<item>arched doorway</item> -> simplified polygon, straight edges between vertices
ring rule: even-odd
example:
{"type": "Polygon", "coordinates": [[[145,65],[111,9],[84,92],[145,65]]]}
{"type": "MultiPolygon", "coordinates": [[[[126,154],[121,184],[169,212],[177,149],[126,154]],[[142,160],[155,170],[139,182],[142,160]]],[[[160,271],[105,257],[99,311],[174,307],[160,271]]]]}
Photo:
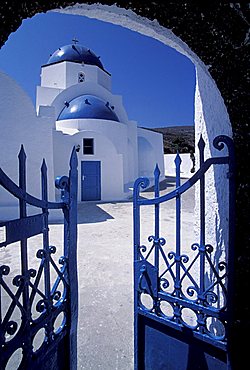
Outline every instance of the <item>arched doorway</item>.
{"type": "MultiPolygon", "coordinates": [[[[238,269],[238,287],[244,282],[249,281],[249,269],[244,267],[250,253],[245,247],[248,238],[247,221],[248,208],[245,202],[247,195],[247,186],[249,175],[246,170],[246,164],[240,158],[246,150],[246,142],[244,138],[248,131],[247,127],[242,124],[247,118],[248,109],[245,92],[246,62],[245,47],[246,23],[244,17],[247,7],[237,8],[239,5],[221,4],[216,8],[217,14],[214,14],[214,9],[209,6],[198,8],[191,4],[177,4],[163,5],[156,3],[147,5],[138,3],[134,8],[132,4],[124,5],[122,1],[117,4],[126,7],[131,10],[117,9],[114,5],[111,10],[108,6],[94,6],[93,11],[99,14],[109,13],[111,18],[116,19],[120,17],[120,21],[126,24],[126,20],[132,20],[140,28],[135,21],[137,13],[149,18],[154,17],[166,28],[174,28],[176,34],[196,51],[207,65],[211,65],[210,70],[216,81],[223,95],[232,122],[235,139],[238,162],[237,201],[237,222],[236,229],[237,243],[240,249],[237,253],[240,258],[237,263],[238,269]],[[238,24],[239,21],[240,26],[231,38],[229,24],[238,24]],[[221,35],[228,36],[223,42],[221,35]],[[198,32],[200,26],[202,33],[198,32]],[[207,48],[209,43],[212,48],[207,48]],[[240,69],[241,73],[235,73],[240,69]],[[213,28],[217,31],[212,32],[213,28]]],[[[46,10],[39,3],[31,8],[27,6],[17,10],[13,4],[6,3],[6,7],[3,11],[5,21],[4,25],[9,24],[3,31],[1,40],[5,40],[9,32],[20,22],[20,18],[30,16],[37,12],[46,10]],[[9,12],[18,14],[14,21],[8,21],[9,12]]],[[[248,320],[242,317],[240,304],[237,309],[238,325],[236,329],[238,334],[242,331],[248,320]]],[[[217,127],[217,122],[221,122],[220,111],[224,119],[225,124],[228,119],[224,104],[222,110],[218,107],[217,113],[213,117],[216,124],[213,129],[217,127]]],[[[162,38],[162,28],[153,22],[142,20],[142,24],[151,23],[153,30],[157,30],[162,38]]],[[[207,74],[205,65],[200,65],[204,80],[203,92],[206,93],[206,78],[207,74]]],[[[70,5],[66,2],[50,3],[50,9],[70,5]]],[[[238,291],[239,296],[243,298],[243,293],[247,286],[244,283],[238,291]]],[[[91,11],[91,7],[85,5],[87,11],[91,11]]],[[[218,90],[216,95],[221,100],[218,90]]],[[[202,123],[202,115],[200,115],[200,123],[202,123]]],[[[225,125],[229,131],[231,126],[225,125]]],[[[245,303],[244,308],[248,310],[245,303]]]]}

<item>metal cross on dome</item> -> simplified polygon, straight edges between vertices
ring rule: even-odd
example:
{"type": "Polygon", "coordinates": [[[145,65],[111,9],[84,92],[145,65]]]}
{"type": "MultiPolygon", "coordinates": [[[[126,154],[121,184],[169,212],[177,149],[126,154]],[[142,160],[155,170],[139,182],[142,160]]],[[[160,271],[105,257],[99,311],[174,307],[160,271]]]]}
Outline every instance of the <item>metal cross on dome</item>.
{"type": "Polygon", "coordinates": [[[75,45],[76,44],[80,41],[76,39],[76,37],[72,39],[72,41],[75,45]]]}

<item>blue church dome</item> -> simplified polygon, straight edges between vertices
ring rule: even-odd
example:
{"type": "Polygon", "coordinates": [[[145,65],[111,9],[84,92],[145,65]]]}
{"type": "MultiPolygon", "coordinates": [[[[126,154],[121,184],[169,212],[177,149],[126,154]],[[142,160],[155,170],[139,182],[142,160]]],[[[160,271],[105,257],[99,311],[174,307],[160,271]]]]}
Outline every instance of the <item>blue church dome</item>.
{"type": "Polygon", "coordinates": [[[47,65],[56,63],[64,61],[68,61],[80,63],[84,63],[90,65],[94,65],[104,70],[104,68],[99,58],[89,49],[79,44],[69,44],[71,45],[66,45],[57,49],[50,57],[47,63],[47,65]]]}
{"type": "Polygon", "coordinates": [[[82,95],[73,99],[69,102],[65,102],[65,106],[59,115],[57,120],[82,119],[102,119],[106,120],[119,121],[118,117],[114,111],[114,107],[110,106],[109,102],[106,102],[101,99],[96,97],[92,95],[82,95]]]}

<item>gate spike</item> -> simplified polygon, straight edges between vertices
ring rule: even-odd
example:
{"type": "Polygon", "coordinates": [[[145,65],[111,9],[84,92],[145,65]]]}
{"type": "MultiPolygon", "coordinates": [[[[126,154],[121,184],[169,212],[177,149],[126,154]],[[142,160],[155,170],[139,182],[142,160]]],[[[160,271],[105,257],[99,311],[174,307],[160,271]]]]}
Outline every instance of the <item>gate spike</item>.
{"type": "Polygon", "coordinates": [[[155,193],[155,197],[158,197],[159,195],[159,184],[160,170],[158,166],[158,164],[156,164],[154,172],[154,182],[155,188],[154,186],[155,193]]]}
{"type": "Polygon", "coordinates": [[[25,162],[26,158],[26,155],[23,144],[22,144],[18,155],[19,161],[20,162],[25,162]]]}
{"type": "Polygon", "coordinates": [[[44,175],[48,174],[47,173],[47,167],[45,159],[43,157],[43,160],[41,168],[41,173],[44,175]]]}
{"type": "Polygon", "coordinates": [[[175,158],[176,174],[176,187],[180,186],[180,166],[182,161],[178,151],[177,150],[176,158],[175,158]]]}
{"type": "Polygon", "coordinates": [[[155,167],[154,173],[154,177],[157,178],[161,177],[160,176],[160,172],[161,174],[158,164],[158,162],[155,167]]]}
{"type": "Polygon", "coordinates": [[[179,167],[182,162],[182,160],[178,151],[177,152],[175,159],[175,163],[176,167],[178,166],[179,167]]]}
{"type": "Polygon", "coordinates": [[[19,185],[25,192],[26,190],[26,155],[23,144],[22,146],[21,144],[21,148],[18,155],[19,163],[19,185]]]}
{"type": "Polygon", "coordinates": [[[203,164],[204,160],[204,156],[205,142],[202,136],[201,134],[200,139],[198,143],[199,154],[200,160],[200,167],[203,164]]]}
{"type": "Polygon", "coordinates": [[[205,142],[202,136],[202,135],[201,133],[200,138],[198,143],[198,147],[200,151],[204,151],[205,146],[205,142]]]}
{"type": "Polygon", "coordinates": [[[42,199],[44,200],[48,200],[48,195],[47,178],[47,167],[45,159],[44,158],[42,163],[41,170],[41,179],[42,199]]]}

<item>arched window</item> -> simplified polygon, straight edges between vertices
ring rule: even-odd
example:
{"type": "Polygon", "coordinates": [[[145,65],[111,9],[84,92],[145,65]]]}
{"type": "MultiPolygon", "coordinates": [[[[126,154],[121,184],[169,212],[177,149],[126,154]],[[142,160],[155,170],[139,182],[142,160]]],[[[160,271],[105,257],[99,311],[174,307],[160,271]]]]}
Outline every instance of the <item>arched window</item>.
{"type": "Polygon", "coordinates": [[[85,74],[83,72],[79,72],[78,75],[78,83],[84,82],[85,80],[85,74]]]}

